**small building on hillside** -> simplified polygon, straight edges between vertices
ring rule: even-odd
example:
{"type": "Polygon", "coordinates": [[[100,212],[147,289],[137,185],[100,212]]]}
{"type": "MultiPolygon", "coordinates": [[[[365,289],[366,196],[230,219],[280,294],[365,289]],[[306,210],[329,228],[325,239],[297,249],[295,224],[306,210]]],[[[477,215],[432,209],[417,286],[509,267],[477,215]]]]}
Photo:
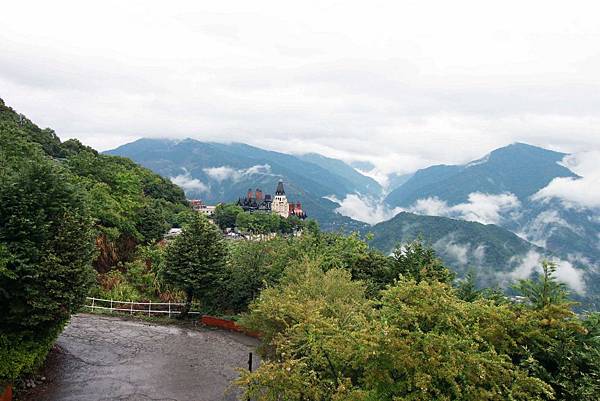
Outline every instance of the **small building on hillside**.
{"type": "Polygon", "coordinates": [[[240,206],[246,211],[255,212],[272,212],[286,218],[292,215],[304,219],[307,217],[300,202],[289,202],[284,190],[283,181],[279,181],[276,190],[274,198],[269,194],[264,194],[261,189],[257,188],[255,191],[249,189],[245,198],[240,198],[236,204],[240,206]]]}
{"type": "Polygon", "coordinates": [[[216,206],[206,205],[200,200],[189,200],[190,204],[193,210],[197,212],[201,213],[209,217],[213,215],[215,211],[216,206]]]}

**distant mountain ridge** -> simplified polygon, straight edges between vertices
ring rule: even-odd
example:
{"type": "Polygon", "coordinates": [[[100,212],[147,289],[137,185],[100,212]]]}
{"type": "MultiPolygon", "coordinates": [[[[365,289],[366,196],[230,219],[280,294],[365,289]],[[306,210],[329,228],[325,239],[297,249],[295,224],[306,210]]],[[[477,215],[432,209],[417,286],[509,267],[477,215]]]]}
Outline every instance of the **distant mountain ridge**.
{"type": "Polygon", "coordinates": [[[390,193],[386,198],[386,203],[393,207],[399,206],[406,207],[421,199],[432,197],[437,197],[452,205],[467,201],[470,194],[476,192],[491,194],[512,193],[520,199],[529,197],[546,186],[554,179],[558,177],[578,177],[567,168],[558,164],[566,154],[520,143],[516,143],[493,151],[486,157],[464,165],[441,165],[429,167],[418,171],[405,183],[390,193]]]}
{"type": "Polygon", "coordinates": [[[536,252],[543,256],[546,252],[544,249],[534,245],[503,228],[491,224],[485,225],[480,223],[435,216],[425,216],[403,212],[389,220],[375,225],[368,230],[374,235],[371,245],[387,253],[391,252],[397,245],[419,239],[430,245],[436,250],[437,254],[461,276],[470,269],[476,269],[479,281],[483,285],[491,285],[507,278],[507,274],[516,269],[526,255],[531,252],[536,252]]]}
{"type": "Polygon", "coordinates": [[[312,217],[318,220],[324,229],[335,230],[339,229],[352,230],[361,229],[365,224],[336,213],[337,204],[324,197],[332,195],[342,198],[350,193],[371,193],[378,184],[373,180],[366,178],[362,179],[352,167],[340,165],[341,161],[320,157],[316,163],[308,161],[316,156],[306,156],[306,160],[301,157],[262,149],[241,143],[224,143],[202,142],[195,140],[141,139],[105,153],[130,158],[158,173],[179,183],[186,191],[188,197],[201,199],[208,203],[225,202],[232,202],[245,195],[248,189],[260,188],[266,193],[272,193],[280,179],[284,179],[288,196],[292,200],[302,202],[305,211],[312,217]],[[333,166],[329,170],[322,166],[333,166]],[[337,170],[337,174],[330,170],[337,170]]]}
{"type": "MultiPolygon", "coordinates": [[[[493,151],[485,157],[463,165],[438,165],[420,170],[411,175],[389,177],[396,187],[385,198],[389,207],[416,213],[401,213],[389,220],[372,226],[340,214],[340,203],[330,200],[367,197],[369,202],[382,196],[383,188],[374,180],[342,161],[316,154],[294,155],[271,151],[240,143],[224,143],[202,142],[191,139],[179,140],[141,139],[106,153],[128,157],[182,186],[189,197],[200,198],[210,203],[235,201],[250,189],[260,188],[266,193],[272,193],[279,179],[283,179],[289,199],[302,202],[304,210],[326,230],[358,231],[362,233],[374,232],[372,245],[386,252],[398,243],[420,237],[431,243],[445,260],[458,271],[464,273],[468,267],[478,268],[485,285],[504,279],[515,279],[514,271],[532,255],[556,257],[585,272],[584,283],[577,288],[586,288],[593,294],[600,293],[600,284],[596,284],[594,265],[600,263],[600,250],[594,241],[600,229],[600,219],[592,220],[585,211],[567,210],[557,201],[538,201],[531,197],[558,177],[579,177],[560,163],[567,154],[520,143],[513,144],[493,151]],[[496,224],[480,224],[476,222],[480,199],[493,203],[483,205],[486,219],[496,224]],[[414,207],[420,200],[436,207],[420,209],[414,207]],[[497,200],[508,201],[507,205],[494,205],[497,200]],[[438,214],[430,217],[422,214],[438,214]]],[[[530,273],[534,267],[530,262],[525,271],[530,273]]],[[[362,163],[358,167],[372,167],[362,163]]]]}

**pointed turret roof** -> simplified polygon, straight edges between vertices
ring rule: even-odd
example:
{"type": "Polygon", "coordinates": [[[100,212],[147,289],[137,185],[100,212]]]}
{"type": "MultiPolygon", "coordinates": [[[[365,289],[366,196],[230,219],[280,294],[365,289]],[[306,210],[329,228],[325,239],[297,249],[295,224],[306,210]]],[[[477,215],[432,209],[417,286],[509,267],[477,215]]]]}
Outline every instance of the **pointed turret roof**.
{"type": "Polygon", "coordinates": [[[283,185],[283,181],[280,180],[278,183],[275,195],[285,195],[285,193],[283,185]]]}

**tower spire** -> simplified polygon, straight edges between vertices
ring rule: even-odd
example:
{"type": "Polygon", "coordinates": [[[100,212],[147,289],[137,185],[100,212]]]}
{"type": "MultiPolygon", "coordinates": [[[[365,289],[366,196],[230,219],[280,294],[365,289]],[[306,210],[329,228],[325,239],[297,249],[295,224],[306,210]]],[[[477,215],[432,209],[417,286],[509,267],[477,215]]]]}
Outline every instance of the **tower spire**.
{"type": "Polygon", "coordinates": [[[283,181],[281,180],[279,180],[276,191],[275,195],[285,195],[285,191],[283,185],[283,181]]]}

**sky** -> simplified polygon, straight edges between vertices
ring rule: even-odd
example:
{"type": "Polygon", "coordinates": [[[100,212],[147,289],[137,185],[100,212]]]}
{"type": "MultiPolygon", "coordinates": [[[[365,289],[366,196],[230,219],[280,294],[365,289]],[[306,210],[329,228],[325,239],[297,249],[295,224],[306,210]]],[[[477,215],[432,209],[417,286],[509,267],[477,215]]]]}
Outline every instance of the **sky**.
{"type": "MultiPolygon", "coordinates": [[[[572,153],[600,149],[600,3],[593,1],[367,1],[122,1],[17,1],[3,3],[0,15],[0,99],[42,126],[53,127],[62,139],[75,138],[101,151],[144,137],[194,138],[199,140],[238,141],[285,152],[316,152],[350,161],[369,161],[377,167],[373,174],[406,173],[436,163],[463,163],[480,157],[495,148],[518,141],[572,153]]],[[[569,183],[559,182],[547,191],[561,191],[569,183]]]]}

